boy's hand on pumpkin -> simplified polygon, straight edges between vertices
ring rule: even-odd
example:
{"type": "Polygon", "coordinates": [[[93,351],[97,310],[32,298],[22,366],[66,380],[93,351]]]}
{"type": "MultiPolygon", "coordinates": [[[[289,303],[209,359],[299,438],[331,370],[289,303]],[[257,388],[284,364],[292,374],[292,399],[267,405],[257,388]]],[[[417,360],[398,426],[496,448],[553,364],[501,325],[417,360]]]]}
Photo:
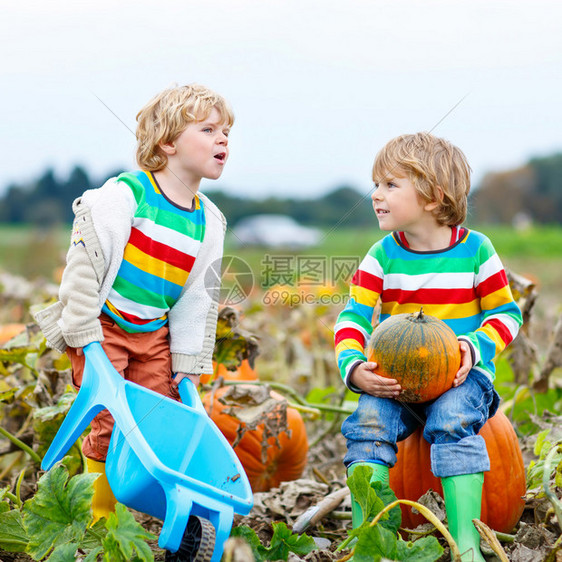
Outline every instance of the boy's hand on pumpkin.
{"type": "Polygon", "coordinates": [[[459,343],[461,354],[461,364],[453,382],[453,387],[457,387],[461,385],[466,379],[473,365],[472,362],[472,354],[469,346],[466,342],[461,340],[459,343]]]}
{"type": "Polygon", "coordinates": [[[370,395],[383,398],[397,398],[402,390],[400,386],[396,380],[383,377],[374,372],[378,365],[374,362],[362,362],[353,371],[350,377],[350,382],[354,385],[370,395]]]}

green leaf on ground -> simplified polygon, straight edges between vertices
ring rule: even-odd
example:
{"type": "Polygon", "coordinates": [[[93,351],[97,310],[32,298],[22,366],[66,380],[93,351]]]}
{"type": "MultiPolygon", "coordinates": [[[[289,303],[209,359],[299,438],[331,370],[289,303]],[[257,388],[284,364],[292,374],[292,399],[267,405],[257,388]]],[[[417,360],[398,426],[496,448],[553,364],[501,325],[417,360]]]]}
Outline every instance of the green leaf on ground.
{"type": "MultiPolygon", "coordinates": [[[[555,475],[554,483],[556,487],[561,488],[562,488],[562,459],[561,459],[558,464],[556,468],[555,475]]],[[[559,445],[559,447],[559,452],[561,449],[559,445]]]]}
{"type": "Polygon", "coordinates": [[[90,551],[87,556],[83,559],[83,562],[97,562],[98,558],[98,556],[103,552],[103,548],[104,547],[100,546],[90,551]]]}
{"type": "Polygon", "coordinates": [[[68,543],[70,544],[59,545],[54,549],[49,557],[46,562],[73,562],[77,559],[76,554],[77,550],[79,546],[77,543],[68,543]]]}
{"type": "Polygon", "coordinates": [[[354,499],[360,505],[363,516],[363,523],[370,521],[384,508],[384,504],[382,500],[371,486],[370,480],[373,473],[373,469],[366,466],[357,466],[351,475],[347,479],[347,484],[354,499]]]}
{"type": "Polygon", "coordinates": [[[8,349],[4,348],[0,350],[0,362],[4,363],[17,364],[27,367],[36,373],[36,366],[38,355],[36,346],[26,346],[24,347],[16,347],[8,349]]]}
{"type": "Polygon", "coordinates": [[[11,507],[11,502],[10,498],[11,494],[10,491],[10,487],[6,486],[7,487],[0,488],[0,513],[3,513],[9,511],[11,507]]]}
{"type": "MultiPolygon", "coordinates": [[[[347,480],[347,484],[354,498],[359,504],[364,517],[362,525],[350,532],[350,536],[357,536],[361,533],[361,529],[370,524],[374,517],[387,505],[393,502],[397,499],[394,493],[388,485],[378,481],[371,482],[371,478],[374,470],[368,466],[357,466],[350,477],[347,480]]],[[[394,532],[398,530],[401,524],[401,511],[398,505],[389,512],[384,514],[381,518],[379,524],[394,532]]]]}
{"type": "Polygon", "coordinates": [[[416,562],[434,562],[442,556],[444,549],[439,543],[436,537],[431,536],[421,538],[413,542],[407,542],[399,539],[397,545],[397,550],[398,560],[416,562]]]}
{"type": "MultiPolygon", "coordinates": [[[[541,454],[545,448],[544,446],[546,441],[546,438],[550,431],[550,429],[547,429],[537,434],[535,443],[534,448],[534,454],[537,456],[542,456],[541,454]]],[[[547,450],[549,444],[547,442],[547,450]]],[[[546,454],[542,457],[546,456],[546,454]]]]}
{"type": "Polygon", "coordinates": [[[382,559],[397,560],[398,551],[396,534],[380,525],[368,526],[363,528],[358,538],[353,558],[354,562],[377,562],[382,559]]]}
{"type": "Polygon", "coordinates": [[[317,547],[312,538],[305,534],[301,535],[293,534],[286,524],[282,522],[272,523],[274,532],[268,550],[269,560],[287,560],[290,551],[297,555],[306,555],[317,547]]]}
{"type": "Polygon", "coordinates": [[[0,513],[0,549],[10,552],[24,552],[29,540],[28,535],[24,527],[20,510],[12,510],[0,513]]]}
{"type": "Polygon", "coordinates": [[[18,391],[20,389],[13,387],[15,388],[10,388],[6,390],[1,391],[0,394],[0,402],[7,402],[7,403],[11,402],[14,397],[14,396],[18,391]]]}
{"type": "Polygon", "coordinates": [[[299,556],[303,556],[316,549],[315,541],[306,534],[298,535],[292,533],[285,523],[282,522],[272,523],[273,530],[273,534],[269,547],[263,546],[254,530],[247,526],[239,526],[234,528],[231,533],[231,536],[244,539],[249,545],[252,550],[256,562],[264,562],[282,560],[287,560],[290,552],[299,556]]]}
{"type": "MultiPolygon", "coordinates": [[[[33,414],[33,427],[35,435],[35,440],[37,444],[37,453],[43,458],[58,431],[65,417],[76,397],[76,393],[72,387],[68,386],[65,392],[59,399],[55,405],[38,409],[33,414]]],[[[82,467],[82,459],[79,442],[73,444],[64,458],[63,462],[67,467],[71,476],[77,474],[82,467]]]]}
{"type": "MultiPolygon", "coordinates": [[[[402,516],[400,507],[397,505],[384,515],[378,523],[392,531],[397,532],[401,525],[402,521],[402,516]]],[[[379,481],[371,482],[371,486],[382,501],[385,507],[398,499],[395,494],[388,484],[385,484],[379,481]]]]}
{"type": "Polygon", "coordinates": [[[24,504],[23,524],[29,537],[29,542],[26,552],[36,560],[42,559],[54,548],[60,545],[81,541],[88,526],[92,521],[91,504],[93,493],[93,484],[98,474],[80,474],[68,480],[68,471],[63,465],[57,465],[42,476],[38,483],[38,490],[35,496],[24,504]]]}
{"type": "Polygon", "coordinates": [[[144,562],[152,562],[154,558],[153,554],[146,540],[153,539],[157,537],[144,529],[134,518],[124,505],[117,503],[115,512],[110,514],[106,523],[106,527],[108,531],[106,536],[102,542],[104,549],[104,559],[110,562],[140,560],[144,562]],[[136,556],[132,555],[136,552],[136,556]]]}
{"type": "Polygon", "coordinates": [[[260,552],[260,548],[263,548],[259,539],[257,535],[254,530],[250,527],[245,525],[240,525],[232,529],[230,536],[235,537],[241,538],[247,542],[251,549],[256,562],[260,562],[263,559],[260,552]]]}
{"type": "Polygon", "coordinates": [[[103,518],[98,520],[87,528],[87,530],[83,540],[82,540],[80,545],[81,549],[86,550],[86,551],[100,547],[103,539],[107,535],[106,520],[107,519],[103,518]]]}
{"type": "Polygon", "coordinates": [[[77,395],[73,388],[68,385],[63,393],[55,405],[37,409],[33,414],[34,422],[45,422],[65,416],[69,410],[77,395]]]}
{"type": "Polygon", "coordinates": [[[370,482],[373,474],[373,468],[366,466],[357,466],[346,482],[354,498],[359,504],[365,516],[362,525],[358,528],[349,531],[349,538],[341,544],[338,550],[348,548],[352,538],[357,537],[353,557],[354,562],[377,562],[384,559],[405,561],[428,562],[433,562],[441,557],[443,550],[435,537],[426,537],[413,543],[403,541],[398,534],[398,530],[401,524],[401,511],[398,505],[394,507],[388,512],[382,515],[376,525],[371,525],[372,521],[384,507],[396,501],[396,496],[388,485],[379,481],[370,482]]]}

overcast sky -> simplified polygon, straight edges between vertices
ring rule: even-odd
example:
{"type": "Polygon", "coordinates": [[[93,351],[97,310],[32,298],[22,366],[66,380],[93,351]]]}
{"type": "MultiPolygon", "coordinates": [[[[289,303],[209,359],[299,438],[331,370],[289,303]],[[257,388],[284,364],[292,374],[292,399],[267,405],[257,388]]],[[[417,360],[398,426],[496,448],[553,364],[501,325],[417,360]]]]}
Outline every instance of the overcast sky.
{"type": "Polygon", "coordinates": [[[133,169],[135,114],[151,96],[173,83],[199,82],[219,91],[231,102],[237,119],[231,135],[231,158],[220,181],[203,183],[203,189],[220,187],[235,195],[318,195],[346,182],[366,193],[371,189],[370,170],[375,152],[389,139],[399,134],[428,129],[460,146],[470,159],[476,184],[487,171],[519,166],[530,157],[562,150],[562,3],[553,1],[441,0],[275,0],[170,0],[166,1],[118,0],[31,2],[2,2],[0,113],[2,122],[0,190],[9,183],[33,179],[51,165],[63,178],[74,164],[83,164],[96,179],[115,169],[133,169]]]}

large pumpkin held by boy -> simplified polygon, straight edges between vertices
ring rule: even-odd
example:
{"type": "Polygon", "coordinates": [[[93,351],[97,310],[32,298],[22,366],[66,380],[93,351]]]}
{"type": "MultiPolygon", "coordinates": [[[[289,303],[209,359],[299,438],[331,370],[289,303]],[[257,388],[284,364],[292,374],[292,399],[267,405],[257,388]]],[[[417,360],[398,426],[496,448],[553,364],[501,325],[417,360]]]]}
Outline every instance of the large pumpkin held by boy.
{"type": "Polygon", "coordinates": [[[398,314],[390,317],[377,326],[372,334],[368,356],[369,360],[377,363],[376,374],[398,381],[402,389],[399,399],[406,402],[417,403],[433,400],[451,388],[456,374],[459,369],[461,359],[458,339],[450,327],[440,319],[423,313],[423,309],[416,313],[398,314]]]}

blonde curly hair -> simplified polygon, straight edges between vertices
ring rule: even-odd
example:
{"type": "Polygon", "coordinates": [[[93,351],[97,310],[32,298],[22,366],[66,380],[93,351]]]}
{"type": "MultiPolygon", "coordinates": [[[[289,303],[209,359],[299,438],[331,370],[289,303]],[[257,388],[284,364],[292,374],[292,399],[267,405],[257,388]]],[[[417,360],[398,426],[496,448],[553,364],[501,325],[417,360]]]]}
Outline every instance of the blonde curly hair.
{"type": "Polygon", "coordinates": [[[234,115],[228,103],[223,97],[206,87],[198,84],[191,84],[183,86],[174,86],[166,89],[155,96],[136,115],[137,123],[136,136],[137,140],[136,159],[138,164],[143,170],[156,171],[165,167],[167,163],[167,157],[158,145],[174,141],[185,129],[191,123],[206,120],[213,108],[217,109],[223,121],[231,128],[234,121],[234,115]]]}
{"type": "Polygon", "coordinates": [[[461,224],[466,219],[468,194],[470,190],[470,176],[471,170],[466,157],[460,149],[448,141],[425,132],[401,135],[388,142],[377,154],[374,162],[372,176],[376,184],[390,175],[407,177],[415,186],[418,194],[424,202],[429,203],[437,201],[439,205],[434,212],[437,222],[441,225],[455,226],[461,224]]]}

